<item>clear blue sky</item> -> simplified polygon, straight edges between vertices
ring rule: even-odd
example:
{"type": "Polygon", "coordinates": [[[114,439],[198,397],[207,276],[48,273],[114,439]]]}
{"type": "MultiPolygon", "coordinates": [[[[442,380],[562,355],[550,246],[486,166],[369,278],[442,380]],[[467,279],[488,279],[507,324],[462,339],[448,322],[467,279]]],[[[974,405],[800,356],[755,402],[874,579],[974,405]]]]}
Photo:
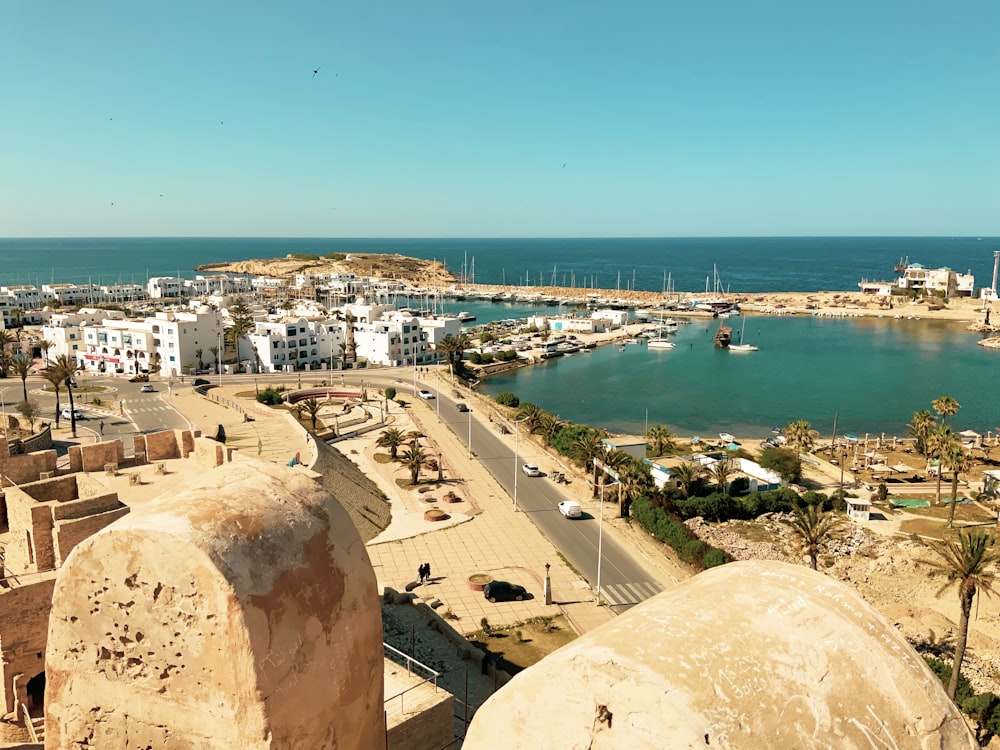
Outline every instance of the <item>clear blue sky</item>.
{"type": "Polygon", "coordinates": [[[1000,4],[995,0],[886,2],[774,0],[718,2],[378,2],[101,2],[4,0],[0,13],[0,236],[431,236],[1000,235],[1000,4]]]}

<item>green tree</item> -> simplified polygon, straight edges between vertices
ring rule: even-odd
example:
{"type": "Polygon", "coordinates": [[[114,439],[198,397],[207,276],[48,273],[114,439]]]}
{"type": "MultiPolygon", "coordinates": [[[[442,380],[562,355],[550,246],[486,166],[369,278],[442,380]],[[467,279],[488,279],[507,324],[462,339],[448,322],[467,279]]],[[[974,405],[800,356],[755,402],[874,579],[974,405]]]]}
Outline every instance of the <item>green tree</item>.
{"type": "Polygon", "coordinates": [[[314,433],[317,427],[317,418],[322,406],[320,402],[314,397],[306,398],[302,403],[303,410],[309,417],[311,421],[311,427],[314,433]]]}
{"type": "Polygon", "coordinates": [[[197,369],[200,371],[203,367],[203,359],[204,349],[200,348],[197,348],[194,353],[197,360],[197,369]]]}
{"type": "Polygon", "coordinates": [[[762,450],[758,461],[759,465],[776,473],[786,482],[795,482],[801,477],[802,465],[797,451],[782,447],[769,447],[762,450]]]}
{"type": "Polygon", "coordinates": [[[917,453],[923,456],[928,456],[927,442],[936,425],[936,418],[927,410],[922,410],[914,413],[912,420],[907,426],[907,430],[915,439],[915,449],[917,453]]]}
{"type": "Polygon", "coordinates": [[[781,520],[791,531],[799,548],[810,557],[810,567],[814,570],[818,570],[818,555],[827,549],[835,531],[842,523],[843,518],[832,513],[822,511],[820,504],[808,504],[794,503],[792,509],[792,517],[781,520]]]}
{"type": "Polygon", "coordinates": [[[79,368],[76,362],[70,355],[64,354],[60,354],[56,357],[54,365],[50,365],[50,369],[55,369],[60,377],[62,382],[66,387],[68,395],[71,418],[71,429],[73,437],[77,437],[76,430],[76,413],[73,395],[73,390],[69,383],[74,377],[79,368]]]}
{"type": "Polygon", "coordinates": [[[6,329],[0,329],[0,378],[7,378],[12,354],[13,345],[20,339],[15,333],[6,329]]]}
{"type": "Polygon", "coordinates": [[[651,447],[654,457],[664,456],[667,452],[674,450],[675,445],[675,436],[665,424],[661,424],[650,428],[647,433],[647,440],[651,447]]]}
{"type": "Polygon", "coordinates": [[[677,482],[679,488],[685,497],[689,497],[693,488],[701,479],[704,475],[704,467],[699,464],[685,461],[670,469],[670,478],[677,482]]]}
{"type": "Polygon", "coordinates": [[[31,431],[33,434],[35,422],[40,414],[40,410],[38,406],[35,402],[26,399],[17,405],[17,409],[20,414],[29,421],[31,431]]]}
{"type": "Polygon", "coordinates": [[[1000,557],[994,547],[994,538],[981,529],[974,529],[969,531],[959,531],[957,541],[953,539],[925,542],[938,557],[932,560],[925,560],[935,574],[943,575],[947,579],[937,594],[939,595],[957,581],[960,606],[960,615],[951,676],[948,687],[948,695],[954,701],[967,645],[969,619],[976,594],[980,591],[987,595],[992,594],[996,576],[995,566],[1000,557]]]}
{"type": "Polygon", "coordinates": [[[734,471],[733,463],[727,459],[716,461],[711,467],[710,472],[712,480],[718,488],[719,492],[728,494],[728,490],[729,480],[734,471]]]}
{"type": "Polygon", "coordinates": [[[799,452],[809,452],[813,445],[816,433],[812,430],[809,422],[805,420],[798,420],[790,422],[784,429],[783,433],[786,439],[788,447],[799,452]]]}
{"type": "Polygon", "coordinates": [[[932,401],[932,406],[937,413],[941,416],[943,425],[946,421],[946,418],[955,414],[961,409],[960,404],[951,396],[944,395],[937,398],[932,401]]]}
{"type": "Polygon", "coordinates": [[[937,462],[936,491],[936,504],[941,505],[941,494],[942,476],[944,472],[942,461],[943,455],[959,441],[950,428],[944,423],[937,425],[935,430],[931,432],[926,441],[926,447],[928,458],[934,458],[937,462]]]}
{"type": "Polygon", "coordinates": [[[600,433],[591,429],[581,435],[572,446],[572,457],[580,463],[584,469],[593,472],[593,487],[592,494],[595,498],[598,494],[598,486],[599,478],[597,469],[593,462],[595,458],[605,458],[606,450],[600,433]]]}
{"type": "Polygon", "coordinates": [[[221,372],[220,359],[220,348],[217,346],[211,346],[208,351],[212,354],[215,367],[215,373],[218,374],[221,372]]]}
{"type": "Polygon", "coordinates": [[[238,297],[229,309],[230,325],[226,332],[228,340],[233,344],[237,363],[239,366],[239,345],[241,340],[254,329],[254,324],[253,312],[242,297],[238,297]]]}
{"type": "Polygon", "coordinates": [[[55,424],[58,429],[61,413],[60,392],[64,379],[58,368],[54,366],[48,366],[42,374],[44,379],[48,381],[52,386],[56,396],[55,411],[55,424]]]}
{"type": "Polygon", "coordinates": [[[48,351],[54,347],[54,342],[44,339],[38,341],[38,345],[43,357],[43,361],[46,367],[48,366],[48,351]]]}
{"type": "Polygon", "coordinates": [[[11,368],[16,375],[22,380],[22,385],[24,401],[28,401],[28,396],[26,388],[26,380],[30,372],[33,365],[33,360],[29,355],[23,352],[19,352],[11,358],[11,368]]]}
{"type": "Polygon", "coordinates": [[[563,425],[562,421],[554,415],[543,411],[538,420],[538,433],[544,438],[546,442],[550,444],[563,425]]]}
{"type": "Polygon", "coordinates": [[[947,470],[952,472],[951,491],[951,501],[949,511],[948,528],[952,528],[957,501],[958,487],[961,474],[967,472],[971,468],[972,462],[970,455],[965,452],[960,442],[956,440],[945,448],[941,455],[941,461],[939,467],[939,475],[947,470]]]}
{"type": "Polygon", "coordinates": [[[529,434],[533,434],[537,431],[541,417],[544,412],[537,404],[527,403],[522,404],[515,418],[518,421],[523,420],[522,427],[527,430],[529,434]]]}
{"type": "Polygon", "coordinates": [[[509,392],[501,392],[496,395],[494,399],[496,403],[513,408],[517,408],[520,402],[518,397],[514,394],[509,392]]]}
{"type": "Polygon", "coordinates": [[[390,451],[390,455],[393,460],[397,459],[399,447],[403,445],[406,441],[401,431],[395,428],[388,428],[382,432],[376,442],[377,447],[388,448],[390,451]]]}
{"type": "Polygon", "coordinates": [[[412,486],[419,482],[419,472],[427,462],[428,458],[421,447],[415,441],[402,456],[402,460],[404,464],[410,472],[412,486]]]}

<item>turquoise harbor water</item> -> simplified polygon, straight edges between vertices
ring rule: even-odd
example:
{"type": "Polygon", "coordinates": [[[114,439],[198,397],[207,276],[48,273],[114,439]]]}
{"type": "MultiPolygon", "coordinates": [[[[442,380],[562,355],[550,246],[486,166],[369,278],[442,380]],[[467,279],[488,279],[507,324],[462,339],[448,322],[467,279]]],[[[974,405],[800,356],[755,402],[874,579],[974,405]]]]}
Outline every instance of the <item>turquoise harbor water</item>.
{"type": "MultiPolygon", "coordinates": [[[[712,336],[717,323],[682,325],[674,351],[652,351],[630,344],[623,353],[612,345],[492,379],[483,386],[489,393],[507,389],[566,418],[629,433],[641,433],[647,423],[667,423],[680,434],[766,434],[771,426],[802,418],[828,434],[839,411],[838,432],[902,434],[913,413],[941,394],[953,395],[963,406],[953,423],[960,429],[998,430],[1000,403],[994,392],[1000,352],[976,346],[979,336],[965,332],[964,325],[883,318],[837,319],[748,317],[746,340],[760,346],[760,352],[741,355],[713,349],[712,336]]],[[[143,283],[150,274],[192,277],[197,264],[279,256],[292,252],[390,252],[443,261],[456,273],[474,274],[477,282],[588,287],[661,290],[668,273],[675,289],[700,292],[716,266],[724,285],[733,292],[856,290],[860,278],[892,279],[894,263],[904,256],[932,267],[947,266],[976,274],[977,286],[990,285],[997,238],[890,238],[463,239],[313,239],[279,238],[0,239],[0,284],[118,280],[143,283]]],[[[549,308],[448,301],[446,311],[470,310],[480,321],[518,317],[549,308]]],[[[740,318],[728,321],[738,331],[740,318]]]]}

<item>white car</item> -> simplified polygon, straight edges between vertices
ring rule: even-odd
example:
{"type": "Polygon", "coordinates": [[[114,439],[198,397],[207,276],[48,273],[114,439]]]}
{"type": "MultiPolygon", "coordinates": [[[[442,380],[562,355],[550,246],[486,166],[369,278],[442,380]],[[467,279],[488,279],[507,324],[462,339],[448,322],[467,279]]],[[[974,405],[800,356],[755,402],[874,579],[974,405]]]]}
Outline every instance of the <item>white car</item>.
{"type": "Polygon", "coordinates": [[[75,419],[76,420],[81,420],[85,418],[81,410],[77,409],[72,410],[68,407],[61,410],[61,418],[69,420],[75,419]]]}
{"type": "Polygon", "coordinates": [[[527,463],[522,466],[522,471],[527,475],[532,477],[536,477],[543,476],[543,474],[539,468],[535,464],[527,463]]]}
{"type": "Polygon", "coordinates": [[[144,384],[140,389],[141,392],[146,393],[150,393],[155,392],[154,386],[150,384],[144,384]]]}
{"type": "Polygon", "coordinates": [[[428,400],[435,399],[435,395],[432,392],[425,390],[418,391],[418,396],[423,399],[428,400]]]}
{"type": "Polygon", "coordinates": [[[566,518],[579,518],[582,514],[582,509],[580,503],[571,500],[568,500],[558,503],[559,512],[566,518]]]}

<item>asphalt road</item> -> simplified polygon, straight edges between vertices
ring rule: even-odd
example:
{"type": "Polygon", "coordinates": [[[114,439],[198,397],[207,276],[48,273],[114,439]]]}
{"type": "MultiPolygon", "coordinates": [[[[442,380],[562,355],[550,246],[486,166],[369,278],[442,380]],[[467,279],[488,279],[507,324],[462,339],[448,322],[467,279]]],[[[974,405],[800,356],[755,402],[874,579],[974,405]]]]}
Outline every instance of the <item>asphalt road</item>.
{"type": "MultiPolygon", "coordinates": [[[[441,418],[467,446],[471,430],[472,449],[476,456],[511,496],[511,512],[514,512],[515,480],[517,512],[525,512],[579,573],[597,590],[599,546],[601,554],[600,577],[601,600],[621,611],[658,593],[662,588],[633,557],[630,551],[609,534],[601,534],[601,519],[585,512],[580,519],[566,519],[557,509],[558,502],[567,498],[560,491],[560,487],[548,475],[554,461],[527,440],[517,440],[517,457],[494,430],[470,419],[470,414],[458,411],[454,404],[462,398],[451,398],[449,386],[446,396],[443,388],[439,398],[441,418]],[[535,463],[547,475],[543,477],[529,477],[521,471],[523,463],[535,463]]],[[[605,502],[603,511],[609,515],[618,513],[617,502],[605,502]]]]}

